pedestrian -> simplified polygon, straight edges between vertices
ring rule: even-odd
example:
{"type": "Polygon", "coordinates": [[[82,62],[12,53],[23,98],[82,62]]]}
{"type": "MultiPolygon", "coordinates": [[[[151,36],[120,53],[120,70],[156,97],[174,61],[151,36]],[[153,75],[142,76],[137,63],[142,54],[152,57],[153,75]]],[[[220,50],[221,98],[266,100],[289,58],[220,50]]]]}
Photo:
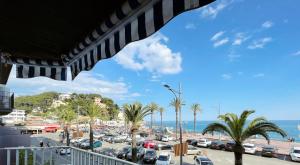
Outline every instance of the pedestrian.
{"type": "Polygon", "coordinates": [[[50,147],[50,145],[49,141],[46,143],[47,147],[50,147]]]}
{"type": "Polygon", "coordinates": [[[43,147],[43,141],[40,141],[40,147],[43,147]]]}

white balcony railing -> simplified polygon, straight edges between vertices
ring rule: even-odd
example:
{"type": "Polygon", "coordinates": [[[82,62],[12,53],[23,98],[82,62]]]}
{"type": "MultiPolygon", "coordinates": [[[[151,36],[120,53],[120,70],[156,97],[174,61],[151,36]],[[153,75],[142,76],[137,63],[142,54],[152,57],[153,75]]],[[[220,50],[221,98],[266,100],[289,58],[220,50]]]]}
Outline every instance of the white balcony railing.
{"type": "Polygon", "coordinates": [[[80,149],[73,147],[62,146],[56,147],[20,147],[4,148],[0,148],[0,152],[3,158],[6,157],[6,160],[2,159],[4,162],[0,162],[0,164],[4,164],[9,165],[63,165],[61,164],[70,165],[137,165],[134,163],[130,162],[96,153],[80,149]],[[59,154],[61,149],[68,149],[68,152],[63,155],[59,154]]]}

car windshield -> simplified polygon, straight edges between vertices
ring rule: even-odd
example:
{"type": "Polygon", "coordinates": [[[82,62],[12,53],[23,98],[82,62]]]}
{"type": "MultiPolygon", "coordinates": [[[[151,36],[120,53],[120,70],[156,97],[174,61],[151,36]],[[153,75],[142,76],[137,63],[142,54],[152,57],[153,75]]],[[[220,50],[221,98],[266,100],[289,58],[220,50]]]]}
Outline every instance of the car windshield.
{"type": "Polygon", "coordinates": [[[210,161],[203,161],[202,160],[201,165],[212,165],[214,164],[210,161]]]}
{"type": "Polygon", "coordinates": [[[300,150],[294,150],[294,153],[300,153],[300,150]]]}
{"type": "Polygon", "coordinates": [[[254,148],[254,146],[250,145],[244,145],[245,148],[254,148]]]}
{"type": "Polygon", "coordinates": [[[154,151],[147,151],[146,154],[146,156],[155,156],[156,155],[154,151]]]}
{"type": "Polygon", "coordinates": [[[268,151],[274,151],[275,149],[271,147],[266,147],[264,148],[263,149],[263,150],[268,151]]]}
{"type": "Polygon", "coordinates": [[[168,156],[162,155],[160,155],[158,159],[158,160],[163,161],[167,161],[168,160],[168,156]]]}
{"type": "Polygon", "coordinates": [[[129,147],[123,148],[122,152],[123,151],[124,152],[127,152],[131,149],[129,147]]]}
{"type": "Polygon", "coordinates": [[[205,140],[199,140],[199,142],[205,142],[205,140]]]}

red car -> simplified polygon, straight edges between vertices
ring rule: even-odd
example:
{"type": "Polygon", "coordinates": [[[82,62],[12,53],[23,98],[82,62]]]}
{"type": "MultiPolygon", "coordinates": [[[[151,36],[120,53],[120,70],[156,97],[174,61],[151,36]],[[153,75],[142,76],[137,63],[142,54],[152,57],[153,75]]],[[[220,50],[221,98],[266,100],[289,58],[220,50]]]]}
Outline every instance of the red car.
{"type": "Polygon", "coordinates": [[[150,148],[154,149],[156,147],[156,143],[152,141],[144,141],[143,146],[145,148],[150,148]]]}

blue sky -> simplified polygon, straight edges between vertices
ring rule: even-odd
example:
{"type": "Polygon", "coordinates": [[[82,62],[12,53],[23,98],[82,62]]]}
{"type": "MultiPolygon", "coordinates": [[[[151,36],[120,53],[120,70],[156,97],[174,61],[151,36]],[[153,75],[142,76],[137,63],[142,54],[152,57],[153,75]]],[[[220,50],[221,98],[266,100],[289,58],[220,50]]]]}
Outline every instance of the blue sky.
{"type": "Polygon", "coordinates": [[[29,95],[46,91],[96,93],[113,98],[120,104],[127,102],[139,101],[145,104],[153,101],[166,108],[165,120],[174,120],[175,116],[174,109],[168,105],[173,95],[161,86],[166,83],[177,89],[179,81],[183,85],[183,95],[186,105],[183,109],[183,120],[193,120],[190,108],[191,103],[200,103],[203,109],[203,113],[197,117],[201,120],[211,120],[216,118],[217,114],[216,106],[221,103],[221,113],[230,112],[239,113],[245,109],[256,109],[256,116],[265,116],[270,119],[300,119],[300,46],[299,41],[300,35],[299,8],[300,2],[295,0],[275,0],[271,1],[249,0],[220,0],[203,8],[184,13],[174,19],[158,32],[145,40],[130,44],[113,58],[108,60],[100,61],[92,71],[80,73],[74,82],[64,82],[54,81],[47,78],[37,78],[26,80],[15,79],[15,72],[10,77],[8,85],[17,95],[29,95]]]}

